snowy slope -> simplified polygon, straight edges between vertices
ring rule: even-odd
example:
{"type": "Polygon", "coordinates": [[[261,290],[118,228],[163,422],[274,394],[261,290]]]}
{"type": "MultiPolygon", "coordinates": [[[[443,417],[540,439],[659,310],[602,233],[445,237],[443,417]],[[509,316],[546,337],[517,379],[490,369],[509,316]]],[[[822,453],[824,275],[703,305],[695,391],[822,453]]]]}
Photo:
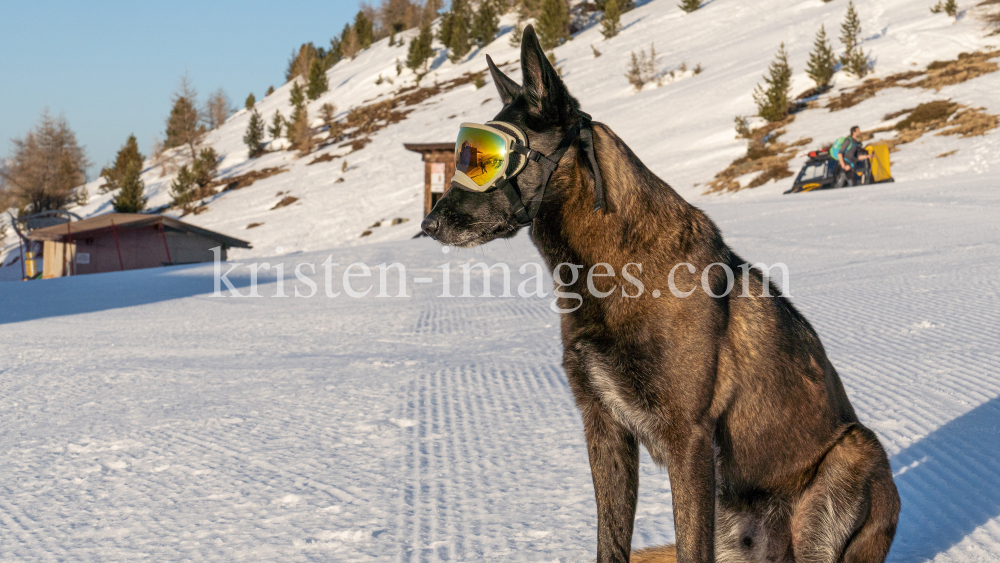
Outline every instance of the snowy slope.
{"type": "MultiPolygon", "coordinates": [[[[460,264],[484,259],[517,266],[540,258],[524,237],[448,255],[427,238],[267,258],[284,264],[286,295],[310,290],[290,275],[298,263],[317,263],[317,297],[276,299],[274,282],[259,287],[261,299],[212,298],[212,265],[164,268],[8,285],[0,295],[0,428],[0,560],[84,561],[387,561],[590,562],[595,548],[596,516],[583,433],[560,363],[558,319],[544,298],[442,298],[442,263],[452,263],[451,293],[460,295],[460,264]],[[331,253],[338,264],[400,262],[407,268],[407,297],[324,298],[322,263],[331,253]]],[[[878,433],[889,452],[904,507],[890,562],[987,563],[1000,558],[1000,326],[1000,225],[994,218],[1000,195],[983,184],[1000,179],[996,172],[940,187],[930,179],[793,198],[770,194],[736,204],[722,197],[704,203],[734,249],[751,260],[788,263],[792,299],[816,327],[863,421],[878,433]]],[[[635,546],[671,541],[673,536],[669,480],[644,454],[635,546]]],[[[247,294],[246,267],[234,285],[247,294]]]]}
{"type": "MultiPolygon", "coordinates": [[[[566,82],[588,112],[612,127],[652,169],[690,199],[701,201],[705,183],[745,151],[745,143],[734,138],[733,117],[755,113],[752,92],[782,42],[787,46],[794,71],[795,94],[813,86],[804,71],[815,33],[823,23],[830,37],[837,37],[846,7],[841,2],[770,0],[751,2],[717,0],[690,14],[684,14],[673,0],[651,0],[622,16],[623,32],[606,41],[595,24],[555,51],[566,82]],[[654,44],[664,71],[700,64],[705,71],[635,93],[623,74],[631,52],[649,48],[654,44]],[[603,54],[594,59],[592,45],[603,54]]],[[[280,165],[289,171],[211,200],[208,212],[185,220],[253,242],[254,250],[233,252],[234,257],[272,253],[275,247],[306,251],[342,245],[406,239],[417,233],[422,210],[423,170],[419,155],[404,150],[403,142],[450,142],[461,120],[486,121],[501,108],[488,74],[486,87],[477,90],[471,83],[423,101],[405,120],[377,132],[365,148],[346,157],[350,168],[342,173],[343,158],[309,166],[316,155],[346,153],[349,149],[332,147],[300,159],[286,150],[248,161],[242,138],[249,116],[243,109],[205,138],[224,158],[221,169],[223,177],[280,165]],[[398,226],[374,228],[370,237],[359,236],[375,222],[399,217],[410,220],[398,226]],[[271,210],[287,194],[300,199],[292,206],[271,210]],[[247,231],[250,223],[264,224],[247,231]]],[[[908,0],[871,0],[858,6],[869,52],[876,61],[875,77],[925,67],[928,63],[999,44],[997,37],[987,37],[980,20],[967,13],[957,22],[942,14],[931,14],[923,2],[908,0]]],[[[807,110],[788,129],[785,139],[813,138],[815,147],[841,136],[855,123],[868,130],[881,124],[883,115],[935,99],[947,99],[1000,114],[1000,73],[992,73],[940,91],[894,88],[845,111],[807,110]]],[[[406,46],[389,47],[386,38],[351,60],[339,63],[328,72],[330,91],[308,106],[312,117],[323,103],[334,103],[342,116],[351,108],[390,98],[395,90],[413,83],[411,70],[396,76],[395,61],[405,59],[406,46]],[[392,81],[375,84],[379,76],[392,81]]],[[[917,178],[953,178],[957,174],[979,174],[996,169],[1000,130],[969,139],[928,135],[894,154],[894,176],[902,183],[917,178]],[[945,159],[933,158],[952,149],[959,152],[945,159]]],[[[500,37],[456,66],[440,51],[423,86],[484,70],[487,52],[499,63],[518,61],[518,50],[508,45],[513,15],[504,18],[500,37]]],[[[172,175],[161,178],[159,168],[144,173],[151,208],[166,204],[172,175]]],[[[268,121],[276,110],[289,115],[289,84],[257,103],[258,110],[268,121]]],[[[86,215],[110,211],[109,195],[97,196],[97,181],[90,184],[91,203],[76,212],[86,215]]],[[[791,178],[730,196],[741,200],[780,192],[790,186],[791,178]]],[[[835,90],[821,101],[858,81],[838,72],[835,90]]],[[[519,80],[517,63],[505,68],[519,80]]],[[[794,170],[804,161],[802,155],[790,163],[794,170]]],[[[0,278],[8,279],[13,272],[0,269],[0,278]]],[[[401,36],[408,41],[417,31],[412,29],[401,36]]]]}

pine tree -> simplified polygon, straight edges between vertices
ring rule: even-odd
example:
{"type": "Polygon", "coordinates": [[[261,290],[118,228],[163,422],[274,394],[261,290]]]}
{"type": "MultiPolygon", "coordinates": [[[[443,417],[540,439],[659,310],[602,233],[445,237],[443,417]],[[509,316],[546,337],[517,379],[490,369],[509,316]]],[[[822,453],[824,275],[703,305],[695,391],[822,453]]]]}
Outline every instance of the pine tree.
{"type": "Polygon", "coordinates": [[[271,122],[268,132],[271,136],[273,140],[276,140],[282,136],[284,125],[284,120],[279,111],[276,110],[271,122]]]}
{"type": "Polygon", "coordinates": [[[569,29],[569,13],[565,0],[543,0],[541,6],[541,12],[537,20],[536,29],[539,41],[544,50],[551,50],[570,38],[569,29]]]}
{"type": "Polygon", "coordinates": [[[810,55],[807,65],[807,74],[816,84],[817,88],[824,89],[829,87],[836,69],[836,56],[830,44],[825,32],[825,26],[821,26],[821,30],[817,34],[814,44],[814,48],[810,55]]]}
{"type": "Polygon", "coordinates": [[[373,23],[363,11],[359,11],[356,16],[353,29],[357,38],[359,50],[367,49],[374,42],[374,36],[373,23]]]}
{"type": "Polygon", "coordinates": [[[308,109],[304,106],[300,109],[293,111],[292,118],[288,125],[286,134],[294,149],[298,150],[303,155],[310,153],[313,146],[313,140],[312,131],[309,125],[308,109]]]}
{"type": "Polygon", "coordinates": [[[327,69],[332,68],[334,65],[342,60],[344,56],[341,43],[341,37],[333,37],[330,41],[330,48],[327,52],[324,58],[324,63],[327,69]]]}
{"type": "Polygon", "coordinates": [[[929,10],[935,14],[943,12],[952,17],[957,17],[958,13],[958,8],[956,0],[948,0],[944,1],[940,0],[929,10]]]}
{"type": "Polygon", "coordinates": [[[499,30],[499,18],[494,0],[483,0],[478,10],[475,15],[473,24],[472,37],[477,46],[484,47],[493,41],[499,30]]]}
{"type": "Polygon", "coordinates": [[[144,195],[144,183],[140,176],[141,172],[141,164],[133,161],[128,164],[120,181],[120,188],[112,201],[112,205],[116,213],[138,213],[144,210],[147,199],[144,195]]]}
{"type": "Polygon", "coordinates": [[[126,142],[118,152],[113,166],[103,168],[100,174],[105,180],[105,184],[99,188],[100,193],[108,193],[112,191],[119,190],[123,185],[123,179],[129,167],[135,164],[141,172],[145,157],[140,153],[134,134],[129,136],[126,142]]]}
{"type": "Polygon", "coordinates": [[[846,71],[859,78],[863,78],[871,69],[868,59],[868,55],[861,49],[859,38],[862,30],[859,17],[856,11],[852,0],[850,0],[847,13],[841,27],[842,33],[840,39],[845,48],[845,52],[840,61],[846,71]]]}
{"type": "Polygon", "coordinates": [[[210,184],[217,172],[219,160],[218,155],[214,149],[210,147],[201,150],[191,169],[195,182],[199,188],[204,188],[210,184]]]}
{"type": "Polygon", "coordinates": [[[469,28],[465,25],[456,26],[452,34],[452,41],[449,46],[450,50],[449,59],[453,62],[457,63],[471,50],[472,42],[469,36],[469,28]]]}
{"type": "Polygon", "coordinates": [[[415,72],[424,67],[427,60],[433,56],[433,50],[432,46],[433,36],[430,22],[425,22],[421,27],[420,34],[411,40],[407,57],[406,66],[415,72]]]}
{"type": "Polygon", "coordinates": [[[520,19],[525,19],[537,18],[541,11],[541,4],[542,0],[519,0],[518,4],[519,4],[518,8],[520,19]]]}
{"type": "Polygon", "coordinates": [[[604,7],[604,17],[601,26],[601,33],[607,39],[616,36],[620,28],[620,24],[621,8],[620,4],[621,0],[606,0],[604,7]]]}
{"type": "Polygon", "coordinates": [[[638,91],[640,92],[646,81],[643,71],[643,65],[638,55],[633,50],[630,54],[630,62],[626,73],[626,77],[631,85],[638,91]]]}
{"type": "Polygon", "coordinates": [[[472,15],[467,0],[453,0],[450,12],[447,17],[449,31],[446,46],[450,49],[449,59],[453,62],[458,62],[472,49],[472,42],[470,36],[470,29],[472,22],[472,15]]]}
{"type": "Polygon", "coordinates": [[[297,80],[293,85],[290,91],[290,103],[294,110],[303,107],[305,103],[305,94],[303,89],[297,80]]]}
{"type": "Polygon", "coordinates": [[[252,108],[250,118],[243,140],[248,149],[250,158],[255,158],[264,153],[264,122],[256,108],[252,108]]]}
{"type": "Polygon", "coordinates": [[[437,38],[446,49],[451,40],[452,26],[452,11],[448,11],[442,16],[440,25],[437,34],[437,38]]]}
{"type": "Polygon", "coordinates": [[[336,113],[336,107],[330,103],[326,103],[321,106],[320,111],[320,115],[324,123],[328,126],[333,123],[336,113]]]}
{"type": "Polygon", "coordinates": [[[336,106],[331,103],[324,103],[320,109],[320,116],[327,128],[327,138],[334,141],[339,140],[342,136],[345,126],[341,123],[335,120],[336,112],[336,106]]]}
{"type": "Polygon", "coordinates": [[[192,161],[196,156],[196,147],[204,131],[199,125],[199,117],[196,99],[197,93],[191,85],[189,79],[184,76],[178,89],[174,94],[173,105],[167,121],[165,148],[172,148],[187,145],[191,153],[192,161]]]}
{"type": "Polygon", "coordinates": [[[701,6],[701,0],[682,0],[679,6],[683,11],[689,13],[698,10],[701,6]]]}
{"type": "Polygon", "coordinates": [[[211,193],[206,190],[216,174],[218,166],[218,156],[213,148],[204,148],[190,166],[186,165],[181,167],[175,179],[172,183],[169,192],[172,198],[171,207],[180,207],[186,212],[191,211],[192,204],[195,200],[211,193]]]}
{"type": "Polygon", "coordinates": [[[755,88],[754,97],[760,116],[770,122],[779,121],[787,117],[791,101],[790,96],[792,70],[788,64],[787,55],[784,44],[782,43],[774,61],[769,68],[769,74],[763,77],[767,88],[763,88],[759,85],[755,88]]]}
{"type": "Polygon", "coordinates": [[[321,59],[315,59],[312,64],[312,68],[310,69],[307,90],[307,95],[310,100],[315,100],[328,90],[328,79],[321,59]]]}
{"type": "Polygon", "coordinates": [[[248,96],[245,101],[245,109],[250,110],[253,108],[256,102],[255,98],[252,92],[248,95],[248,96]]]}
{"type": "Polygon", "coordinates": [[[304,93],[298,82],[295,82],[290,93],[290,100],[293,107],[290,119],[286,129],[286,136],[294,148],[305,154],[311,153],[312,145],[312,133],[309,124],[309,120],[304,93]]]}
{"type": "Polygon", "coordinates": [[[274,88],[272,84],[271,86],[269,86],[265,94],[265,97],[270,95],[273,94],[274,90],[274,88]]]}
{"type": "Polygon", "coordinates": [[[189,210],[190,203],[196,186],[195,177],[188,166],[185,165],[180,168],[176,177],[172,183],[169,192],[171,196],[171,207],[182,207],[185,211],[189,210]]]}
{"type": "Polygon", "coordinates": [[[519,17],[514,26],[508,41],[508,44],[512,47],[518,47],[521,43],[524,27],[524,20],[519,17]]]}

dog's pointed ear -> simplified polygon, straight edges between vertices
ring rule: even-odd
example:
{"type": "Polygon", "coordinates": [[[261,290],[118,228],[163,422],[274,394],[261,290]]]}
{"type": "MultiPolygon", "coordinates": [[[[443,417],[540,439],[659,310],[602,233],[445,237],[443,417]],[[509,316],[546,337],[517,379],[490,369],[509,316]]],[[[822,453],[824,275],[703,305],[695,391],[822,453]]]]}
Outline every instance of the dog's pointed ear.
{"type": "Polygon", "coordinates": [[[550,63],[543,50],[532,26],[528,25],[523,31],[521,47],[521,59],[523,83],[522,92],[527,102],[529,115],[539,119],[546,123],[556,123],[565,116],[568,111],[573,109],[574,101],[557,72],[550,63]]]}
{"type": "Polygon", "coordinates": [[[486,55],[487,63],[495,85],[501,98],[503,105],[507,105],[511,103],[515,96],[521,93],[521,86],[511,79],[501,71],[497,67],[490,56],[486,55]]]}

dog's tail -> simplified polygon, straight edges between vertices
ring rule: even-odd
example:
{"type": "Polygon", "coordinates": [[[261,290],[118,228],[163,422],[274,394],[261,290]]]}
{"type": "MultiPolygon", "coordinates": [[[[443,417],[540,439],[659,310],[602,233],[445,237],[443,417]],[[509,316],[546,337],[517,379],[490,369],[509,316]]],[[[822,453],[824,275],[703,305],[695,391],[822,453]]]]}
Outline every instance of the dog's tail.
{"type": "Polygon", "coordinates": [[[631,552],[630,563],[677,563],[675,544],[668,545],[644,548],[640,550],[631,552]]]}

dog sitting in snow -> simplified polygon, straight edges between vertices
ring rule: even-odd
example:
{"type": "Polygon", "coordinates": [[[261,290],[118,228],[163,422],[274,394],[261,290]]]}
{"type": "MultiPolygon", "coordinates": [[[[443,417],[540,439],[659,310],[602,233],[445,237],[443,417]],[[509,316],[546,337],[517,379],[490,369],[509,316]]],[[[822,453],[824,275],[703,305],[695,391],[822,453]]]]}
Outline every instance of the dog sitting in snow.
{"type": "Polygon", "coordinates": [[[530,223],[532,240],[552,271],[560,264],[580,265],[582,273],[603,262],[619,273],[627,268],[649,290],[635,297],[615,290],[615,277],[592,278],[601,297],[590,294],[582,274],[562,290],[582,295],[582,303],[561,298],[561,307],[574,310],[561,318],[565,370],[583,419],[598,510],[597,562],[720,562],[879,563],[885,560],[895,533],[900,505],[886,453],[874,433],[861,424],[812,326],[774,286],[727,247],[714,223],[653,174],[607,126],[589,120],[548,61],[530,25],[523,33],[521,59],[523,86],[506,77],[489,59],[490,70],[504,106],[488,127],[526,137],[516,152],[525,160],[510,163],[496,190],[450,188],[423,222],[423,231],[445,245],[472,246],[514,234],[530,223]],[[656,463],[669,470],[677,544],[630,553],[637,496],[640,443],[656,463]],[[686,298],[667,290],[669,280],[684,293],[693,290],[686,298]],[[725,288],[750,288],[744,297],[725,288]],[[652,288],[665,290],[654,298],[652,288]]]}

